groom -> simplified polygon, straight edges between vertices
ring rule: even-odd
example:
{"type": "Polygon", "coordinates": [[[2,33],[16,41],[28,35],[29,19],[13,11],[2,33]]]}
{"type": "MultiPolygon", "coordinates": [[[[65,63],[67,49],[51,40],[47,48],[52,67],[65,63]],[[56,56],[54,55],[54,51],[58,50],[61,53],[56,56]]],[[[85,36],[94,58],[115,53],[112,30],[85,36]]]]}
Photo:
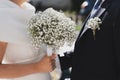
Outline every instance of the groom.
{"type": "Polygon", "coordinates": [[[91,13],[88,17],[84,24],[82,29],[76,41],[75,46],[74,52],[67,53],[66,52],[64,57],[59,57],[60,59],[61,66],[62,70],[67,69],[70,67],[72,67],[71,76],[71,80],[120,80],[120,0],[98,0],[95,4],[91,13]],[[99,24],[100,30],[99,29],[95,29],[94,31],[90,28],[91,26],[88,27],[87,23],[91,18],[95,18],[93,17],[99,17],[102,22],[102,24],[99,24]],[[95,32],[95,34],[92,33],[95,32]]]}

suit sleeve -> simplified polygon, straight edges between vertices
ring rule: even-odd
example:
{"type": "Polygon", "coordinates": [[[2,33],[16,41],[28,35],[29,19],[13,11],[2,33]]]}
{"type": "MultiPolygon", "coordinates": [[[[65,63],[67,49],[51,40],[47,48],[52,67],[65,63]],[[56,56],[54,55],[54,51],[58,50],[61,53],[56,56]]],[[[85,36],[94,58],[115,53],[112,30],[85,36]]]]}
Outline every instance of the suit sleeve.
{"type": "Polygon", "coordinates": [[[114,34],[113,32],[114,35],[113,34],[114,39],[114,44],[113,42],[114,48],[114,50],[116,57],[117,66],[119,74],[120,74],[120,8],[118,9],[117,9],[115,14],[114,17],[115,18],[113,26],[114,28],[113,27],[114,31],[114,34]]]}
{"type": "Polygon", "coordinates": [[[59,55],[59,58],[62,71],[63,70],[65,70],[71,67],[72,65],[72,60],[73,52],[68,52],[64,53],[64,56],[60,57],[59,55]]]}

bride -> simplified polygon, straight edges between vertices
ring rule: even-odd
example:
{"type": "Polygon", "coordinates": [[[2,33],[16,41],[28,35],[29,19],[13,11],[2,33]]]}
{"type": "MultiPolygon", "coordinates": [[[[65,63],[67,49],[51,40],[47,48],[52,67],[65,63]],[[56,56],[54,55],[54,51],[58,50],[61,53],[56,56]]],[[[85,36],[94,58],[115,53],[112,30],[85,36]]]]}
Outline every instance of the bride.
{"type": "Polygon", "coordinates": [[[57,57],[53,54],[51,57],[45,56],[44,51],[40,51],[43,50],[45,49],[38,50],[34,49],[34,48],[30,43],[29,37],[27,33],[27,23],[31,16],[33,16],[35,11],[34,7],[29,4],[26,1],[28,0],[0,0],[0,64],[0,80],[4,79],[7,80],[51,80],[51,78],[48,72],[52,71],[55,67],[55,57],[57,57]]]}

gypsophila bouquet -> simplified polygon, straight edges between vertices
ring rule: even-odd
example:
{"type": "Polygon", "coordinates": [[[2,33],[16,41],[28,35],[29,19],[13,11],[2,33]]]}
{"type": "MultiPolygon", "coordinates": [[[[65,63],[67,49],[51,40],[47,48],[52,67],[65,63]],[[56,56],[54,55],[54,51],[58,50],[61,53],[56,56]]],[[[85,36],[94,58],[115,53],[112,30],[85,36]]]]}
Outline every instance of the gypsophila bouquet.
{"type": "Polygon", "coordinates": [[[39,48],[42,44],[46,44],[46,45],[56,49],[59,49],[59,47],[64,45],[65,41],[66,42],[69,44],[70,44],[74,41],[76,37],[75,28],[76,25],[74,21],[73,21],[69,18],[64,15],[64,13],[60,12],[57,11],[52,8],[50,8],[46,9],[46,10],[42,12],[38,12],[35,16],[33,16],[29,22],[29,26],[28,31],[30,36],[32,40],[33,45],[35,48],[39,48]]]}

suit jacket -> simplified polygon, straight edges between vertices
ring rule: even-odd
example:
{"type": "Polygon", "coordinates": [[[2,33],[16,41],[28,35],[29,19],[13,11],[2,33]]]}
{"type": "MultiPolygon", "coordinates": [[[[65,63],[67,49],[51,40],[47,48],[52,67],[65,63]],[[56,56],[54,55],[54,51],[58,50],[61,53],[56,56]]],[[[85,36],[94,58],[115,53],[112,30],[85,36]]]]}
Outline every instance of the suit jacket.
{"type": "Polygon", "coordinates": [[[76,41],[74,50],[75,51],[68,54],[67,52],[64,57],[60,57],[60,61],[62,70],[72,67],[71,76],[71,80],[120,80],[120,4],[119,6],[120,0],[104,0],[106,1],[102,4],[102,8],[105,8],[106,10],[102,12],[102,13],[99,17],[101,18],[102,22],[101,26],[100,24],[100,28],[99,32],[97,29],[95,37],[97,39],[94,39],[93,34],[91,29],[88,29],[82,34],[85,24],[83,27],[76,41]]]}

